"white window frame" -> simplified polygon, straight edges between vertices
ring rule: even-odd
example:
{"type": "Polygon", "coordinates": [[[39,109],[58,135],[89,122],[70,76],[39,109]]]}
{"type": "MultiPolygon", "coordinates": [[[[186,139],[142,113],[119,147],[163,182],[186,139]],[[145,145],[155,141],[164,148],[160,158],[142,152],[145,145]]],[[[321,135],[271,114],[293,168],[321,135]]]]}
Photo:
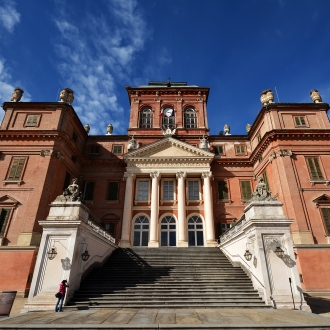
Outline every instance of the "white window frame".
{"type": "Polygon", "coordinates": [[[202,190],[201,179],[197,178],[189,178],[187,179],[186,180],[186,202],[188,206],[190,202],[191,203],[195,203],[197,202],[201,204],[202,204],[203,201],[202,196],[202,190]],[[190,200],[189,197],[189,182],[191,182],[192,181],[198,181],[199,195],[199,200],[190,200]]]}
{"type": "Polygon", "coordinates": [[[165,201],[165,203],[172,202],[170,203],[175,203],[177,202],[176,185],[176,179],[172,178],[168,178],[164,177],[166,178],[161,178],[161,201],[160,199],[161,206],[165,201]],[[164,181],[172,181],[173,183],[173,199],[171,200],[164,200],[164,181]]]}
{"type": "Polygon", "coordinates": [[[134,202],[136,206],[139,203],[148,203],[149,206],[151,201],[150,199],[151,197],[151,180],[148,178],[138,178],[137,180],[136,178],[135,188],[136,186],[135,193],[135,198],[134,202]],[[138,200],[138,186],[140,181],[147,181],[148,183],[148,199],[146,200],[138,200]]]}

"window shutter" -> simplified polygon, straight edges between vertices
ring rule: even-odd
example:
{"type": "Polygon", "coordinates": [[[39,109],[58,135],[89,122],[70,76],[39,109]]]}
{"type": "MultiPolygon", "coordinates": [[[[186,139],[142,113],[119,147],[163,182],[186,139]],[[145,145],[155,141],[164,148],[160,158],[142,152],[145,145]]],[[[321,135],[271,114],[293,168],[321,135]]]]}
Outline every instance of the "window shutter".
{"type": "Polygon", "coordinates": [[[313,180],[318,180],[323,179],[323,176],[320,168],[319,163],[317,158],[307,158],[308,165],[312,181],[313,180]]]}
{"type": "Polygon", "coordinates": [[[118,200],[118,192],[119,182],[109,182],[108,195],[108,200],[118,200]]]}
{"type": "Polygon", "coordinates": [[[4,234],[7,223],[10,213],[11,209],[0,209],[0,236],[1,238],[4,234]]]}
{"type": "Polygon", "coordinates": [[[218,181],[218,198],[221,199],[227,200],[228,198],[228,193],[227,182],[225,181],[218,181]]]}
{"type": "Polygon", "coordinates": [[[330,233],[330,208],[321,208],[321,210],[322,214],[326,229],[327,233],[328,236],[330,233]]]}
{"type": "Polygon", "coordinates": [[[94,190],[95,182],[87,182],[85,185],[84,200],[93,200],[93,194],[94,190]]]}
{"type": "Polygon", "coordinates": [[[19,180],[21,177],[21,175],[25,161],[25,158],[17,158],[13,159],[12,165],[9,173],[8,180],[19,180]]]}
{"type": "Polygon", "coordinates": [[[300,122],[302,126],[305,126],[306,124],[304,117],[300,117],[300,122]]]}
{"type": "Polygon", "coordinates": [[[241,188],[242,200],[249,200],[251,197],[251,185],[250,181],[241,181],[241,188]]]}
{"type": "Polygon", "coordinates": [[[263,180],[266,185],[267,189],[268,190],[269,190],[269,186],[268,179],[266,171],[263,173],[263,180]]]}

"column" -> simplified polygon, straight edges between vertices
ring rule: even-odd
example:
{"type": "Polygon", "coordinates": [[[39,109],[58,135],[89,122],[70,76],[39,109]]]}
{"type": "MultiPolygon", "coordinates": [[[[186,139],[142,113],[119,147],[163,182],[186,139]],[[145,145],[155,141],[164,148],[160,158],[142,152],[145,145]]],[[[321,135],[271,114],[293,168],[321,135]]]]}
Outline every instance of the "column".
{"type": "Polygon", "coordinates": [[[151,202],[151,209],[149,233],[149,240],[148,247],[159,247],[158,235],[158,225],[159,203],[159,180],[161,176],[159,172],[155,171],[150,173],[150,177],[152,178],[151,202]]]}
{"type": "Polygon", "coordinates": [[[130,239],[130,225],[132,218],[133,195],[133,185],[135,177],[135,174],[126,172],[124,175],[123,180],[126,180],[125,198],[124,203],[124,209],[122,225],[122,232],[121,236],[120,247],[129,247],[131,246],[130,239]]]}
{"type": "Polygon", "coordinates": [[[185,200],[185,184],[186,172],[176,172],[176,177],[178,181],[178,247],[188,247],[187,231],[188,231],[186,219],[185,200]]]}
{"type": "Polygon", "coordinates": [[[202,172],[202,176],[201,176],[204,181],[204,212],[206,231],[206,240],[207,246],[216,246],[214,227],[213,214],[213,205],[211,190],[210,180],[214,178],[211,171],[204,171],[206,172],[202,172]]]}

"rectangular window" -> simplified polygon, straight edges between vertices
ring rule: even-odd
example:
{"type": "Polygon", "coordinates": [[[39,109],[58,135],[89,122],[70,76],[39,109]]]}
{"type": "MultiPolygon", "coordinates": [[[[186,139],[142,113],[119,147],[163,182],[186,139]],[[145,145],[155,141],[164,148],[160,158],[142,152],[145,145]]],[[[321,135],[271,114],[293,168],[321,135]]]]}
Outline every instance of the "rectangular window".
{"type": "Polygon", "coordinates": [[[305,117],[301,116],[297,117],[294,117],[295,122],[296,126],[306,126],[306,122],[305,117]]]}
{"type": "Polygon", "coordinates": [[[64,181],[64,185],[62,190],[66,189],[66,187],[67,189],[70,183],[70,180],[71,176],[69,172],[66,172],[65,180],[64,181]]]}
{"type": "Polygon", "coordinates": [[[249,181],[242,181],[244,180],[240,181],[241,191],[241,199],[244,201],[251,199],[251,193],[252,195],[251,186],[251,182],[249,181]]]}
{"type": "Polygon", "coordinates": [[[138,181],[138,185],[137,200],[140,201],[148,201],[149,193],[149,181],[138,181]]]}
{"type": "Polygon", "coordinates": [[[174,181],[163,181],[163,200],[174,200],[174,181]]]}
{"type": "Polygon", "coordinates": [[[26,157],[16,158],[15,156],[12,161],[10,170],[8,175],[7,180],[20,180],[22,175],[22,173],[26,159],[26,157]]]}
{"type": "Polygon", "coordinates": [[[269,186],[268,179],[266,171],[265,171],[262,176],[263,178],[263,180],[266,185],[268,192],[269,190],[269,186]]]}
{"type": "Polygon", "coordinates": [[[225,181],[218,181],[218,199],[221,200],[227,200],[228,198],[228,191],[227,182],[225,181]]]}
{"type": "Polygon", "coordinates": [[[105,223],[107,224],[103,224],[104,228],[108,233],[114,237],[115,237],[115,224],[113,223],[105,223]]]}
{"type": "Polygon", "coordinates": [[[94,190],[95,182],[87,182],[85,183],[84,196],[84,200],[93,200],[93,196],[94,190]]]}
{"type": "Polygon", "coordinates": [[[116,145],[114,145],[113,148],[113,154],[122,154],[122,146],[116,145]]]}
{"type": "Polygon", "coordinates": [[[119,182],[117,181],[111,181],[113,182],[109,182],[108,191],[108,200],[118,200],[119,182]]]}
{"type": "Polygon", "coordinates": [[[322,215],[325,226],[327,233],[327,235],[330,235],[330,208],[320,208],[322,215]]]}
{"type": "Polygon", "coordinates": [[[214,152],[216,155],[220,155],[224,154],[224,150],[223,146],[213,146],[214,150],[214,152]]]}
{"type": "Polygon", "coordinates": [[[199,182],[197,181],[188,181],[188,192],[189,200],[199,200],[199,182]]]}
{"type": "Polygon", "coordinates": [[[241,155],[243,154],[244,156],[245,152],[245,145],[237,145],[235,146],[236,154],[237,155],[241,155]]]}
{"type": "Polygon", "coordinates": [[[323,175],[321,171],[318,158],[307,158],[307,162],[310,174],[312,180],[324,180],[323,175]]]}
{"type": "Polygon", "coordinates": [[[7,222],[8,221],[11,209],[6,209],[2,208],[2,210],[0,207],[0,237],[3,237],[6,228],[7,222]]]}
{"type": "Polygon", "coordinates": [[[38,115],[28,115],[27,118],[25,125],[26,126],[37,126],[40,116],[38,115]]]}
{"type": "Polygon", "coordinates": [[[100,152],[100,146],[96,145],[95,146],[91,146],[91,150],[90,153],[93,154],[99,154],[100,152]]]}
{"type": "Polygon", "coordinates": [[[77,140],[77,135],[74,131],[72,135],[72,139],[76,144],[77,140]]]}

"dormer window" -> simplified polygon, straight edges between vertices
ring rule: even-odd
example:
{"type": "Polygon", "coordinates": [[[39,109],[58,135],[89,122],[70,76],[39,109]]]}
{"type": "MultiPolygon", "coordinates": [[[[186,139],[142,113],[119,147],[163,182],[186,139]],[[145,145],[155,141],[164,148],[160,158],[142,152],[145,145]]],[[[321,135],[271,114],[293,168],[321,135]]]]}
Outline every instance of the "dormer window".
{"type": "Polygon", "coordinates": [[[139,127],[142,128],[152,128],[152,125],[153,113],[151,109],[152,108],[145,108],[140,111],[140,122],[139,127]]]}
{"type": "Polygon", "coordinates": [[[184,111],[184,127],[187,128],[197,128],[196,113],[196,112],[193,108],[189,108],[184,111]]]}

